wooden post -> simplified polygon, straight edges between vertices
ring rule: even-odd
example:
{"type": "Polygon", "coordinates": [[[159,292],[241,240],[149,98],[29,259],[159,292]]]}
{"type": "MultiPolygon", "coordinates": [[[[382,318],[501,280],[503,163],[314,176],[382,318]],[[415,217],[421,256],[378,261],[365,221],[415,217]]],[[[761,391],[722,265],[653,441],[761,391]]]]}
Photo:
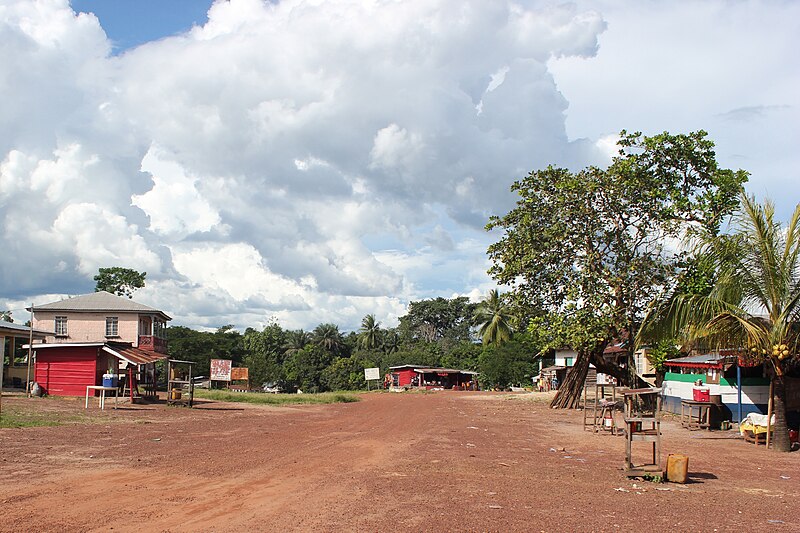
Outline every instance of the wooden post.
{"type": "Polygon", "coordinates": [[[2,416],[2,402],[3,376],[4,372],[5,344],[5,336],[0,336],[0,416],[2,416]]]}
{"type": "Polygon", "coordinates": [[[193,407],[194,382],[193,381],[193,365],[190,364],[188,369],[189,373],[189,400],[188,404],[190,408],[193,407]]]}
{"type": "Polygon", "coordinates": [[[767,423],[766,444],[766,448],[769,448],[770,444],[771,426],[771,420],[773,408],[774,381],[771,377],[770,377],[770,383],[768,404],[767,423]]]}
{"type": "MultiPolygon", "coordinates": [[[[27,397],[30,398],[31,394],[31,388],[30,383],[31,379],[30,374],[31,370],[32,352],[33,329],[34,319],[34,307],[33,303],[31,304],[30,319],[29,344],[27,362],[26,387],[27,397]]],[[[13,359],[13,351],[11,356],[13,359]]]]}

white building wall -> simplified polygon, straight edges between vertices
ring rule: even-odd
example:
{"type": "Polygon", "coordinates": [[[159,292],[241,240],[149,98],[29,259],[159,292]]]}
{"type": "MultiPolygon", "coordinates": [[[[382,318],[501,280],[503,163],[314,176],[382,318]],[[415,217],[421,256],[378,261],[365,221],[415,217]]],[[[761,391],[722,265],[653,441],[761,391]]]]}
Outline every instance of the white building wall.
{"type": "Polygon", "coordinates": [[[574,366],[575,361],[577,358],[577,351],[570,349],[563,349],[555,352],[555,366],[567,366],[569,367],[574,366]]]}

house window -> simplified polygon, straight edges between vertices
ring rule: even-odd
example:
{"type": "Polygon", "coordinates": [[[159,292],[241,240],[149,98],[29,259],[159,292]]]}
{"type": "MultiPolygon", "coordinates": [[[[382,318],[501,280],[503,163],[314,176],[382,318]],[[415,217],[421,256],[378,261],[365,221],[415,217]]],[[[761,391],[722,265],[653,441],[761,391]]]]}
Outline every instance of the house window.
{"type": "Polygon", "coordinates": [[[105,332],[106,337],[118,337],[118,317],[107,317],[106,320],[106,334],[105,332]]]}
{"type": "Polygon", "coordinates": [[[60,337],[64,337],[68,335],[67,324],[67,316],[55,316],[55,323],[54,327],[55,335],[60,337]]]}
{"type": "Polygon", "coordinates": [[[572,367],[574,363],[574,358],[572,357],[566,357],[565,360],[565,366],[568,367],[572,367]]]}

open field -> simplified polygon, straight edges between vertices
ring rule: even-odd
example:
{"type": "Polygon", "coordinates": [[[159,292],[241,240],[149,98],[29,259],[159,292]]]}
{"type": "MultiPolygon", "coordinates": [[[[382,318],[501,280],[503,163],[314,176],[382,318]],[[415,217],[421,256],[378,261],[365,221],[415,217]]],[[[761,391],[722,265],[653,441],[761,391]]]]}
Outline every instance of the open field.
{"type": "Polygon", "coordinates": [[[542,395],[443,392],[424,394],[366,393],[359,402],[324,405],[269,406],[202,401],[195,410],[157,405],[127,405],[117,410],[83,410],[83,400],[34,400],[3,398],[3,409],[25,409],[28,401],[58,412],[68,422],[60,426],[0,429],[0,531],[382,531],[415,530],[481,531],[730,531],[737,530],[800,531],[800,453],[776,454],[737,439],[734,432],[690,432],[669,421],[664,424],[664,452],[688,454],[691,483],[682,486],[625,479],[620,468],[624,457],[624,438],[583,431],[581,412],[549,410],[542,395]]]}

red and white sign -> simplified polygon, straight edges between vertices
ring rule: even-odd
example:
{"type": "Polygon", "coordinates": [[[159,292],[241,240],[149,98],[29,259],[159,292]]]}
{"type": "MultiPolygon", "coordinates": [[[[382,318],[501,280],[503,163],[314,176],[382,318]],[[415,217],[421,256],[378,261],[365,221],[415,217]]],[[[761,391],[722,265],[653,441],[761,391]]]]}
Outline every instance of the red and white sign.
{"type": "Polygon", "coordinates": [[[218,359],[211,359],[210,364],[210,380],[215,381],[231,381],[232,360],[218,359]]]}

